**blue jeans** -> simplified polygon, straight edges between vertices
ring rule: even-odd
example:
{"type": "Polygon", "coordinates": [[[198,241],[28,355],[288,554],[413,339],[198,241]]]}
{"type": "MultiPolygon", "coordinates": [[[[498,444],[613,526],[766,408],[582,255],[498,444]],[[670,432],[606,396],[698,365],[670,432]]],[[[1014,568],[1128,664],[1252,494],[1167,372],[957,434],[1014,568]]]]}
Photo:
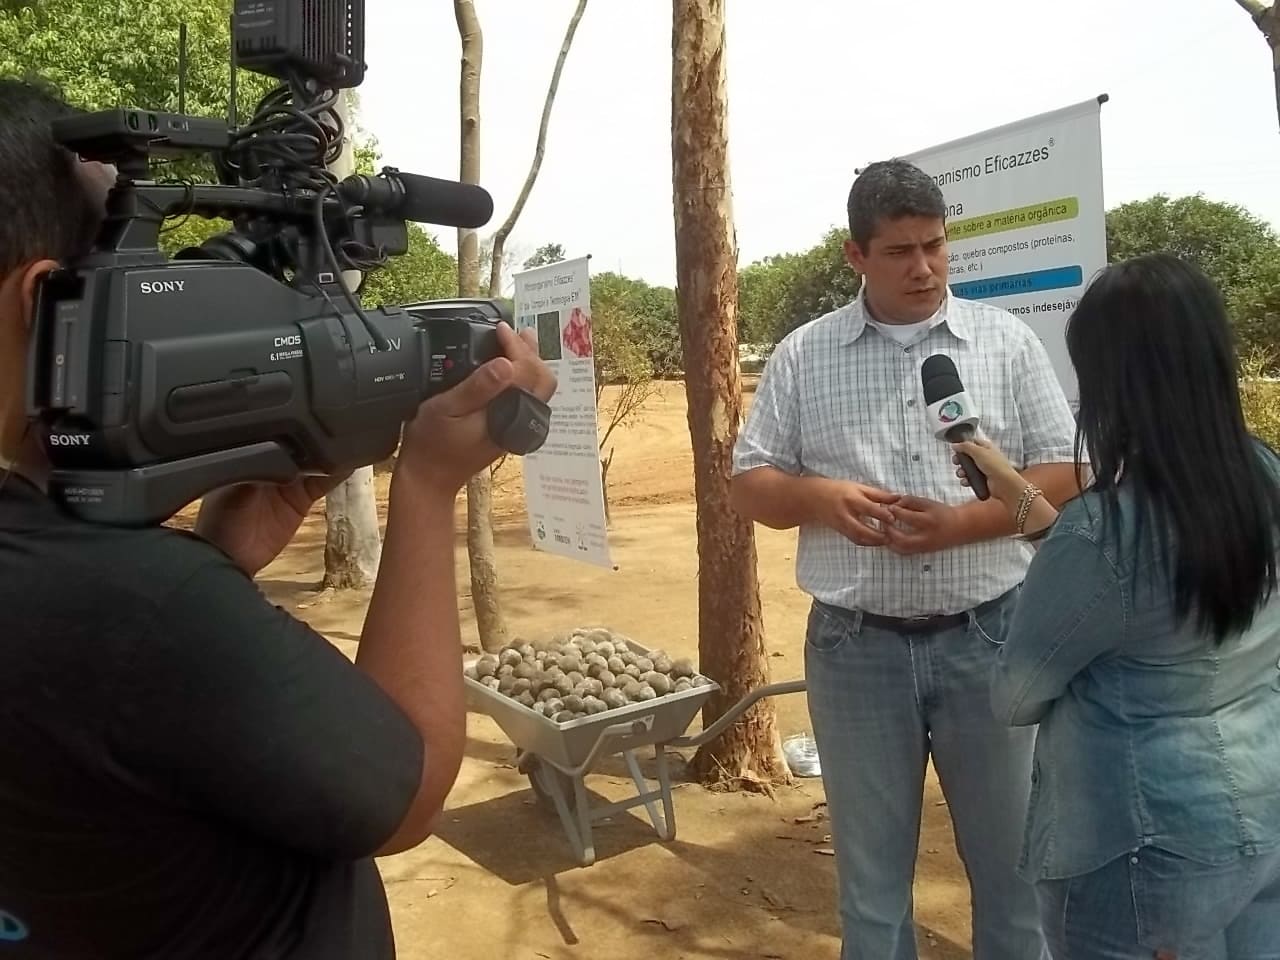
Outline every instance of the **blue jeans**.
{"type": "Polygon", "coordinates": [[[1151,847],[1120,857],[1087,876],[1038,883],[1044,926],[1054,957],[1068,960],[1151,960],[1159,950],[1179,960],[1280,960],[1280,851],[1246,857],[1221,865],[1203,865],[1151,847]]]}
{"type": "Polygon", "coordinates": [[[820,758],[836,855],[843,940],[842,960],[916,960],[912,894],[927,758],[932,757],[953,821],[959,854],[965,866],[971,889],[974,960],[1041,960],[1048,956],[1040,926],[1034,889],[1016,874],[1029,796],[1035,728],[1011,728],[998,722],[990,705],[991,672],[1016,600],[1012,594],[977,615],[971,612],[964,625],[929,633],[895,632],[866,624],[862,614],[815,603],[809,617],[805,654],[809,707],[820,758]]]}

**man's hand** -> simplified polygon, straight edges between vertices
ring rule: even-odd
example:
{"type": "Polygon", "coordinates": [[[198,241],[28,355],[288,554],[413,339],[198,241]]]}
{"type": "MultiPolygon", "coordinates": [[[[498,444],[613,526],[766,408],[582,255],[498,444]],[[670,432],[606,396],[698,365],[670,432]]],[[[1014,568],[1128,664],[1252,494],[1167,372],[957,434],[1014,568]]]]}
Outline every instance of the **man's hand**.
{"type": "Polygon", "coordinates": [[[818,513],[818,521],[860,546],[884,546],[890,542],[886,532],[895,521],[890,505],[899,502],[901,496],[877,488],[848,481],[828,480],[823,484],[818,513]],[[878,526],[871,525],[868,520],[877,522],[878,526]]]}
{"type": "Polygon", "coordinates": [[[284,485],[257,483],[238,484],[214,491],[204,497],[195,527],[195,533],[224,552],[251,577],[274,560],[290,541],[315,503],[348,478],[349,474],[335,477],[309,477],[284,485]]]}
{"type": "Polygon", "coordinates": [[[510,386],[522,388],[546,403],[557,390],[557,380],[550,368],[538,355],[536,335],[531,329],[517,335],[506,323],[499,323],[496,329],[502,356],[481,366],[459,385],[423,403],[417,415],[406,427],[396,469],[396,477],[407,477],[433,492],[452,498],[469,479],[490,466],[503,452],[488,435],[487,406],[510,386]]]}
{"type": "Polygon", "coordinates": [[[965,522],[959,508],[928,499],[908,496],[900,498],[890,509],[895,521],[886,527],[888,548],[897,554],[910,555],[939,551],[958,546],[965,542],[965,522]]]}

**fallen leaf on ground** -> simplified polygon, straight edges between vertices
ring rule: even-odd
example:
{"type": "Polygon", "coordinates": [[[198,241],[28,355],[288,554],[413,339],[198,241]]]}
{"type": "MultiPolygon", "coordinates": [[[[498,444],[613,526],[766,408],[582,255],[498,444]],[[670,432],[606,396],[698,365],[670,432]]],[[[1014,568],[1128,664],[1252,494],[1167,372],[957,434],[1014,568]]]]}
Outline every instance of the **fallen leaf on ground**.
{"type": "Polygon", "coordinates": [[[817,854],[827,856],[835,856],[835,852],[833,848],[824,847],[823,848],[819,848],[814,851],[817,854]]]}

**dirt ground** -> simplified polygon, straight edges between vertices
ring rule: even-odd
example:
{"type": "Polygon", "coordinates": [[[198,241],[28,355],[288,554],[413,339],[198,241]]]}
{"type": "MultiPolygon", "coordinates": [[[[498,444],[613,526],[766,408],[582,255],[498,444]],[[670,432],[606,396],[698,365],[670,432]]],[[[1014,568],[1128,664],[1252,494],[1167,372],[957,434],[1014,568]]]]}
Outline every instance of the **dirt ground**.
{"type": "MultiPolygon", "coordinates": [[[[527,778],[514,769],[514,747],[487,716],[470,714],[466,758],[437,835],[413,851],[382,861],[401,960],[458,960],[596,958],[837,958],[840,949],[827,823],[807,822],[824,796],[820,780],[801,780],[772,799],[757,795],[716,793],[682,782],[675,791],[677,839],[662,843],[639,808],[596,826],[597,863],[579,868],[553,811],[536,803],[527,778]]],[[[512,631],[531,638],[586,624],[606,625],[678,655],[697,656],[697,572],[691,457],[682,384],[667,384],[635,426],[619,432],[610,483],[614,512],[610,543],[618,569],[612,572],[535,552],[525,522],[518,462],[506,465],[499,479],[497,544],[503,603],[512,631]]],[[[929,771],[915,893],[922,958],[954,960],[971,956],[968,888],[935,776],[929,771]]],[[[349,655],[354,655],[367,595],[323,596],[315,592],[322,572],[323,516],[315,514],[289,549],[259,579],[270,598],[305,618],[349,655]]],[[[759,572],[774,681],[801,678],[806,599],[794,585],[795,534],[758,529],[759,572]]],[[[586,781],[597,799],[624,800],[631,783],[621,762],[605,764],[586,781]]],[[[805,697],[796,695],[775,700],[783,737],[809,729],[805,697]]],[[[473,639],[464,536],[465,509],[459,504],[457,560],[466,639],[473,639]]]]}

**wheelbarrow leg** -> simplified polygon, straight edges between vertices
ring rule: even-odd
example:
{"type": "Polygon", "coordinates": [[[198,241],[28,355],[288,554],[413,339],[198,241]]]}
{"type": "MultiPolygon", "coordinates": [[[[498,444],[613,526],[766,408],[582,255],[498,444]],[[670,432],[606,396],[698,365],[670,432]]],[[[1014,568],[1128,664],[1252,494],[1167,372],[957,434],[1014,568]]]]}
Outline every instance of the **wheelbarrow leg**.
{"type": "Polygon", "coordinates": [[[535,792],[541,798],[550,800],[556,811],[568,840],[580,865],[591,866],[596,859],[591,828],[590,812],[582,777],[570,778],[553,766],[530,754],[525,754],[523,760],[535,792]],[[573,794],[571,798],[566,788],[572,783],[573,794]]]}
{"type": "Polygon", "coordinates": [[[575,800],[574,805],[578,823],[577,834],[580,839],[574,844],[579,856],[582,866],[591,866],[595,860],[595,854],[592,821],[592,813],[586,789],[583,774],[572,778],[575,800]]]}
{"type": "Polygon", "coordinates": [[[674,812],[669,775],[665,754],[660,746],[655,745],[655,754],[658,769],[659,791],[656,795],[649,790],[648,784],[641,770],[634,750],[625,750],[624,757],[638,792],[637,797],[641,799],[651,822],[660,839],[666,841],[674,838],[674,812]],[[660,795],[663,803],[663,810],[659,811],[655,798],[660,795]]]}

